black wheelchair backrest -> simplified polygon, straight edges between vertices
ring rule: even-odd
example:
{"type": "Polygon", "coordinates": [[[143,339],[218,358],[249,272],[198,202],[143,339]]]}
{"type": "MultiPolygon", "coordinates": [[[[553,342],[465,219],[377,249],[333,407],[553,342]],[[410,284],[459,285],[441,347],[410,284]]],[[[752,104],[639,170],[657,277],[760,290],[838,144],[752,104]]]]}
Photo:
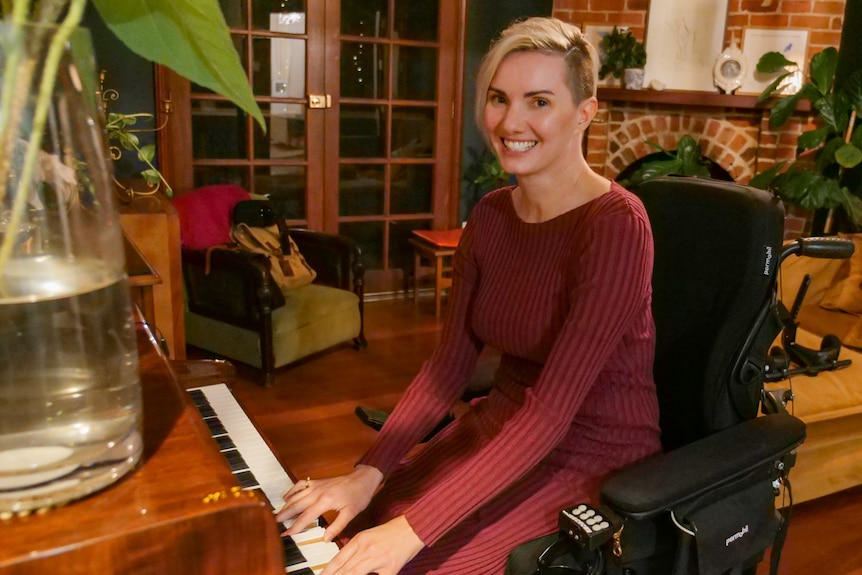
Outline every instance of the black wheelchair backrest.
{"type": "Polygon", "coordinates": [[[651,221],[655,245],[655,266],[653,276],[653,311],[658,335],[654,371],[661,409],[662,442],[667,451],[756,416],[762,382],[762,370],[772,338],[778,333],[778,327],[770,323],[774,298],[774,290],[783,237],[784,210],[780,201],[766,192],[730,182],[684,177],[665,177],[647,181],[632,190],[643,201],[651,221]]]}

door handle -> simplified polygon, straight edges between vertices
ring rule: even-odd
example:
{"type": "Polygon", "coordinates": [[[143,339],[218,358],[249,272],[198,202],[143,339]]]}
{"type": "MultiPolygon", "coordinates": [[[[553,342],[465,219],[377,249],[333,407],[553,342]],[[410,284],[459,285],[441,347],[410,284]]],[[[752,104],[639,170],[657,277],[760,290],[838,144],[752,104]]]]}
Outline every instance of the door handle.
{"type": "Polygon", "coordinates": [[[324,95],[310,94],[308,96],[308,107],[312,109],[323,109],[330,108],[332,104],[331,96],[328,94],[324,95]]]}

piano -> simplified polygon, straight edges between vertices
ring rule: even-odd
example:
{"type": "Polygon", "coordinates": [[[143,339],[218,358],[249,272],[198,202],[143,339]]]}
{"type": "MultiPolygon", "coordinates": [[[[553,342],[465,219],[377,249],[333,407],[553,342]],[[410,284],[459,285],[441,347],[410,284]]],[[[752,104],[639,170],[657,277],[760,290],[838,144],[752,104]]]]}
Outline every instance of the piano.
{"type": "MultiPolygon", "coordinates": [[[[265,492],[272,492],[269,486],[242,488],[240,475],[233,472],[189,393],[183,390],[148,326],[142,322],[138,329],[139,358],[144,405],[144,453],[138,468],[107,489],[43,514],[34,514],[0,521],[0,574],[28,575],[32,574],[187,575],[271,575],[289,572],[302,574],[319,565],[320,558],[311,553],[296,565],[285,565],[283,544],[265,492]]],[[[318,532],[313,529],[296,538],[296,547],[315,552],[333,544],[317,545],[318,532]]],[[[227,427],[239,430],[232,422],[227,427]]]]}

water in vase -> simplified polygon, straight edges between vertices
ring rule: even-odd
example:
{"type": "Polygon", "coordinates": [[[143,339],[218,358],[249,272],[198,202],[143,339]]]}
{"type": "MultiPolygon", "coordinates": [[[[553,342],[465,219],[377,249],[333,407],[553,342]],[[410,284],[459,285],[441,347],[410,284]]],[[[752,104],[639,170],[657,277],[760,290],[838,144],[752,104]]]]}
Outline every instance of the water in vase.
{"type": "Polygon", "coordinates": [[[138,378],[136,344],[126,277],[100,261],[43,255],[9,260],[0,287],[0,467],[0,515],[59,505],[101,489],[133,469],[142,453],[140,388],[138,378]]]}

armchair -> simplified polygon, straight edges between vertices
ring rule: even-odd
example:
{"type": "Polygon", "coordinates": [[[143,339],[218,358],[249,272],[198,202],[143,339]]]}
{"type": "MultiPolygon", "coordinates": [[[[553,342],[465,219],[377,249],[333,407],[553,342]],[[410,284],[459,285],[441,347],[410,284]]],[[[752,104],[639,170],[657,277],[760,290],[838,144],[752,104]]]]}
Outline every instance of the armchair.
{"type": "MultiPolygon", "coordinates": [[[[222,242],[188,245],[183,234],[183,222],[190,226],[194,217],[181,217],[181,232],[183,236],[182,265],[186,304],[185,317],[187,343],[262,370],[264,385],[273,384],[275,369],[352,339],[354,347],[360,349],[366,346],[364,334],[363,280],[364,272],[361,252],[357,244],[347,237],[299,229],[289,230],[290,235],[307,261],[318,275],[312,284],[282,292],[270,273],[268,259],[263,255],[212,247],[222,242]]],[[[212,213],[213,195],[223,191],[225,187],[202,188],[184,196],[178,210],[190,216],[197,204],[206,205],[200,213],[212,213]]],[[[233,196],[221,206],[231,215],[226,218],[221,212],[216,219],[231,222],[235,207],[241,201],[260,202],[262,215],[270,220],[264,225],[272,225],[277,221],[267,200],[248,200],[248,194],[233,196]]],[[[212,225],[202,222],[196,222],[197,226],[212,225]]],[[[186,230],[192,238],[195,232],[186,230]]]]}

